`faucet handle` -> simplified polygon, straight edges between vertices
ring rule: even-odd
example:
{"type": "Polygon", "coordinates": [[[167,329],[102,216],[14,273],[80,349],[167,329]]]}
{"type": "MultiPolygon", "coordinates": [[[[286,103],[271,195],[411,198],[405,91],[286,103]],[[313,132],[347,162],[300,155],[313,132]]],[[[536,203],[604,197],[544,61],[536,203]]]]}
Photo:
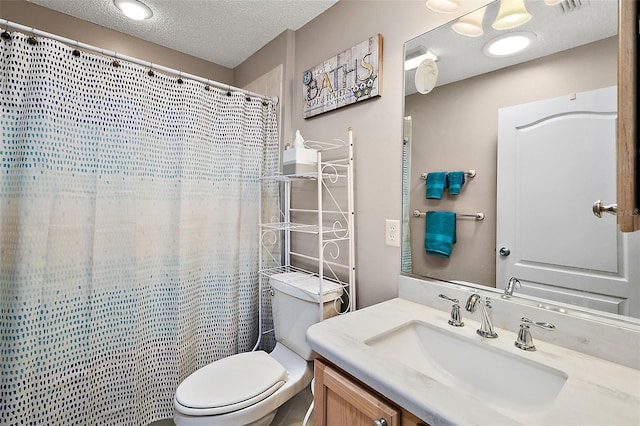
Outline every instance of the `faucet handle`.
{"type": "Polygon", "coordinates": [[[520,327],[516,341],[514,343],[515,346],[523,350],[528,351],[535,351],[536,349],[533,343],[533,341],[529,326],[532,325],[545,329],[552,330],[556,328],[553,324],[546,322],[535,322],[525,317],[522,317],[520,327]]]}
{"type": "Polygon", "coordinates": [[[454,298],[448,297],[447,295],[443,294],[439,294],[438,297],[452,302],[458,304],[459,302],[459,300],[454,298]]]}
{"type": "Polygon", "coordinates": [[[533,325],[537,326],[541,328],[550,329],[556,329],[555,325],[547,322],[535,322],[525,317],[521,318],[522,323],[529,325],[533,325]]]}
{"type": "Polygon", "coordinates": [[[451,316],[448,322],[451,326],[460,327],[464,326],[460,312],[459,299],[451,298],[443,294],[438,294],[440,298],[447,300],[453,303],[451,311],[451,316]]]}

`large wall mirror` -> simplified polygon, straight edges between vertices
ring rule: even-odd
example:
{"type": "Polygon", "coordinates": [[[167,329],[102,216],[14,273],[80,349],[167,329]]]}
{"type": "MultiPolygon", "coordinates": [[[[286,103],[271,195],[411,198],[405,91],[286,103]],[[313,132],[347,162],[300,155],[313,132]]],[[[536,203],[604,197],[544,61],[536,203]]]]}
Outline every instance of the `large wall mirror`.
{"type": "Polygon", "coordinates": [[[640,315],[640,232],[620,233],[614,216],[604,212],[599,219],[592,210],[595,202],[616,203],[616,151],[618,27],[618,0],[523,0],[531,19],[514,29],[494,30],[503,1],[497,1],[405,43],[405,85],[403,179],[403,222],[402,273],[461,283],[474,283],[505,290],[510,277],[516,277],[522,286],[514,290],[514,296],[554,302],[635,322],[640,315]],[[455,241],[448,256],[429,255],[424,248],[427,231],[435,233],[424,213],[438,211],[455,212],[455,241]],[[468,171],[458,195],[446,189],[440,198],[426,198],[426,176],[431,173],[468,171]],[[528,47],[523,51],[500,56],[489,47],[491,41],[514,34],[528,47]]]}

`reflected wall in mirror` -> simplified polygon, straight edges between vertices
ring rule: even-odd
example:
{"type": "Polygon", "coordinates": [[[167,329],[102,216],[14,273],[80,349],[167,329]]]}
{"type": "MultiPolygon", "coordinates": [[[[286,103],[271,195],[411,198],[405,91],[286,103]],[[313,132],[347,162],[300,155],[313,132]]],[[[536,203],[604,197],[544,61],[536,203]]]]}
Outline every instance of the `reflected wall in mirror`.
{"type": "MultiPolygon", "coordinates": [[[[524,238],[519,238],[525,229],[528,235],[546,235],[512,211],[502,214],[502,224],[506,216],[520,222],[508,246],[496,238],[498,218],[498,177],[499,111],[514,106],[553,99],[582,99],[582,94],[617,85],[617,20],[618,2],[614,0],[595,0],[565,1],[549,6],[542,0],[524,0],[532,17],[530,21],[512,30],[498,31],[491,27],[499,9],[499,2],[491,3],[484,12],[482,37],[466,37],[455,32],[449,23],[405,43],[406,60],[429,51],[436,55],[437,76],[418,73],[416,80],[416,69],[405,71],[405,124],[406,176],[403,180],[403,201],[407,240],[403,241],[403,272],[442,280],[477,283],[492,287],[505,288],[512,273],[524,284],[515,294],[527,294],[610,313],[640,317],[640,295],[637,275],[630,280],[629,274],[638,274],[640,233],[624,234],[617,231],[614,216],[597,219],[590,211],[598,196],[582,207],[586,218],[577,218],[574,214],[552,204],[545,194],[552,194],[569,205],[576,204],[586,196],[577,194],[594,185],[592,173],[578,162],[583,155],[579,150],[561,162],[575,179],[549,183],[539,195],[537,211],[556,227],[560,222],[559,232],[547,233],[542,244],[561,252],[566,243],[577,245],[591,237],[573,229],[572,223],[585,220],[609,229],[616,253],[603,272],[580,265],[572,266],[574,272],[594,283],[601,274],[613,279],[606,284],[578,289],[564,283],[576,281],[547,259],[532,259],[522,255],[524,238]],[[425,251],[425,217],[412,217],[412,211],[448,211],[464,214],[484,213],[486,219],[479,221],[460,218],[456,221],[456,241],[448,258],[427,255],[425,251]],[[467,170],[477,171],[475,178],[467,178],[459,195],[451,195],[445,189],[442,199],[426,199],[423,173],[467,170]],[[531,41],[530,47],[519,54],[498,58],[483,54],[488,41],[503,33],[527,33],[531,41]],[[521,265],[520,269],[502,268],[499,251],[503,247],[512,253],[510,258],[521,265]],[[545,280],[528,274],[528,266],[535,263],[544,270],[545,280]],[[434,85],[425,94],[425,81],[434,85]]],[[[535,151],[539,162],[531,167],[539,172],[541,167],[549,167],[558,156],[553,143],[545,143],[550,152],[535,151]]],[[[519,206],[518,215],[524,212],[518,191],[506,195],[501,193],[500,205],[519,206]]],[[[522,181],[525,168],[515,162],[510,167],[518,170],[507,179],[522,181]]],[[[610,162],[608,173],[615,177],[615,161],[610,162]]],[[[520,163],[534,157],[520,155],[520,163]]],[[[615,151],[615,129],[610,146],[615,151]]],[[[550,172],[542,175],[557,176],[550,172]]],[[[603,200],[608,204],[616,200],[603,200]]]]}

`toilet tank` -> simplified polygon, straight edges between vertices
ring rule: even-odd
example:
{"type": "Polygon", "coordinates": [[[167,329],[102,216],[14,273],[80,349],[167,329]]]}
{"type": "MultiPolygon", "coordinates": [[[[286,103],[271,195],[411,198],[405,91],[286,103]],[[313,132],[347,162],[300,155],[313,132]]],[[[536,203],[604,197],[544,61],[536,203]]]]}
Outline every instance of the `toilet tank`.
{"type": "Polygon", "coordinates": [[[288,272],[270,276],[269,282],[274,292],[272,303],[273,318],[276,341],[283,344],[308,361],[312,361],[312,350],[306,342],[306,331],[312,325],[320,321],[320,314],[319,305],[322,299],[324,319],[337,315],[341,305],[340,297],[343,291],[342,286],[337,283],[323,279],[322,298],[319,293],[319,284],[320,280],[318,276],[302,272],[288,272]]]}

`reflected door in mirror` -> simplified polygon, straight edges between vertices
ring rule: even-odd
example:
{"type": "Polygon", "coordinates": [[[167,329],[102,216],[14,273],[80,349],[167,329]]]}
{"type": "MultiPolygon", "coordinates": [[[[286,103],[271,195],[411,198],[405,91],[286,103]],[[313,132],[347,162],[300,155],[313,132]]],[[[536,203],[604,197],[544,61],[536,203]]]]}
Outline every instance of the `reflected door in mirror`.
{"type": "Polygon", "coordinates": [[[629,259],[629,247],[639,248],[640,236],[622,234],[617,227],[615,217],[608,215],[599,219],[592,212],[593,202],[598,199],[615,199],[616,190],[615,153],[617,108],[616,86],[552,99],[504,108],[499,110],[497,246],[511,248],[510,256],[497,255],[497,283],[508,283],[509,277],[516,276],[523,284],[523,293],[618,314],[630,314],[629,309],[638,309],[637,282],[640,277],[637,259],[629,259]]]}

